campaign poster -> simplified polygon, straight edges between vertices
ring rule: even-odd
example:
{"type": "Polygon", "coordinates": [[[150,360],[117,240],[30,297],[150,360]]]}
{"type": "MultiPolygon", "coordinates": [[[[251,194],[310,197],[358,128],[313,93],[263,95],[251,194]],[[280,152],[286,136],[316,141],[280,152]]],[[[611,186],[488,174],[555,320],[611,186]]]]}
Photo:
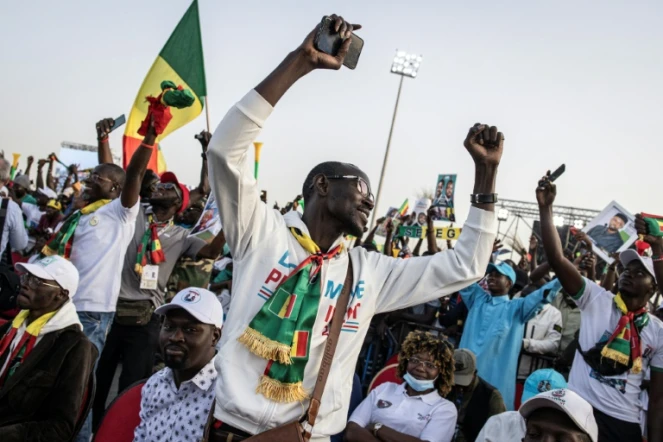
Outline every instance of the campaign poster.
{"type": "Polygon", "coordinates": [[[619,253],[627,249],[636,241],[638,236],[634,224],[634,216],[618,203],[614,201],[608,204],[604,210],[582,229],[587,234],[594,244],[594,253],[608,263],[614,262],[610,255],[615,253],[619,253]]]}
{"type": "Polygon", "coordinates": [[[442,174],[438,176],[433,194],[434,196],[432,205],[435,209],[433,216],[433,220],[439,220],[455,222],[455,216],[454,199],[457,174],[442,174]]]}
{"type": "Polygon", "coordinates": [[[221,231],[222,226],[217,205],[215,201],[214,194],[210,194],[202,213],[201,217],[191,231],[190,236],[197,236],[206,241],[210,241],[221,231]]]}
{"type": "Polygon", "coordinates": [[[422,198],[417,200],[416,200],[413,211],[415,215],[415,218],[411,224],[419,226],[427,226],[427,212],[431,205],[431,200],[427,198],[422,198]]]}
{"type": "Polygon", "coordinates": [[[386,236],[386,224],[388,219],[392,219],[392,223],[393,222],[397,219],[398,215],[398,208],[392,207],[390,207],[387,212],[385,216],[385,221],[381,224],[378,227],[376,234],[380,236],[386,236]]]}

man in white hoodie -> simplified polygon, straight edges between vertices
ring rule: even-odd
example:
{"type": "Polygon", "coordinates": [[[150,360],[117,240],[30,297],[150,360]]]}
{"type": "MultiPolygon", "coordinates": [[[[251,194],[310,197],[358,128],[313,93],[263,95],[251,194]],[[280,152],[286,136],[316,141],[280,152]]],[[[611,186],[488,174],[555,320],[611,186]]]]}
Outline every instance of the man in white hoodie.
{"type": "Polygon", "coordinates": [[[88,385],[97,352],[96,348],[86,337],[71,298],[77,291],[79,280],[78,271],[72,263],[58,255],[41,259],[31,264],[16,264],[17,270],[24,273],[21,278],[21,289],[17,301],[21,311],[14,320],[0,327],[0,440],[4,442],[71,441],[83,420],[83,405],[88,393],[88,385]]]}
{"type": "MultiPolygon", "coordinates": [[[[314,49],[315,30],[261,83],[228,112],[213,136],[208,154],[211,182],[234,263],[232,303],[215,363],[218,373],[214,416],[218,437],[234,436],[233,441],[300,419],[308,404],[321,362],[330,322],[351,260],[354,273],[351,295],[311,441],[325,441],[345,428],[354,370],[361,347],[373,315],[422,304],[460,290],[482,277],[489,260],[496,231],[494,212],[496,171],[502,154],[503,136],[496,128],[478,124],[471,128],[464,144],[475,163],[476,176],[470,212],[456,247],[431,256],[402,260],[356,248],[349,252],[340,245],[346,233],[358,237],[365,231],[374,203],[367,175],[354,165],[331,162],[319,164],[308,174],[303,186],[305,209],[303,216],[294,211],[282,215],[261,202],[249,150],[278,101],[297,80],[316,69],[340,69],[350,46],[352,31],[360,28],[332,15],[333,28],[346,39],[335,57],[314,49]]],[[[292,173],[298,163],[290,161],[288,173],[292,173]]]]}

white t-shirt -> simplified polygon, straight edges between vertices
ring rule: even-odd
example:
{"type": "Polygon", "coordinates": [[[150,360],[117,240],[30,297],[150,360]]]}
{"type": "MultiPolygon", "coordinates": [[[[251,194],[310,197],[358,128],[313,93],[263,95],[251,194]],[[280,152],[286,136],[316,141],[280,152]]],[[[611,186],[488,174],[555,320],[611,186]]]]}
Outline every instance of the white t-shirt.
{"type": "Polygon", "coordinates": [[[23,203],[21,206],[22,211],[26,216],[26,223],[29,228],[36,228],[42,216],[46,212],[41,211],[37,205],[29,203],[23,203]]]}
{"type": "Polygon", "coordinates": [[[79,271],[79,288],[73,299],[74,304],[78,312],[115,312],[121,284],[121,273],[127,248],[134,235],[136,218],[139,211],[139,205],[138,201],[131,209],[123,207],[119,197],[94,212],[81,217],[75,232],[70,259],[79,271]]]}
{"type": "Polygon", "coordinates": [[[406,391],[406,384],[384,383],[371,391],[367,398],[362,401],[352,414],[350,420],[364,428],[373,423],[380,423],[392,429],[428,442],[450,442],[454,435],[457,417],[457,410],[453,403],[443,398],[435,391],[426,395],[414,396],[409,396],[406,391]]]}
{"type": "MultiPolygon", "coordinates": [[[[585,361],[580,352],[576,352],[569,378],[568,388],[576,392],[590,403],[593,407],[614,418],[635,423],[640,423],[640,413],[643,406],[640,399],[641,385],[644,375],[649,368],[656,371],[663,371],[663,323],[653,315],[649,315],[650,321],[640,332],[643,360],[641,373],[635,374],[629,371],[621,375],[605,377],[594,371],[585,361]]],[[[581,350],[588,351],[598,343],[607,341],[615,329],[622,315],[613,302],[614,295],[591,281],[585,279],[585,289],[574,299],[581,311],[581,325],[579,333],[579,342],[581,350]]]]}

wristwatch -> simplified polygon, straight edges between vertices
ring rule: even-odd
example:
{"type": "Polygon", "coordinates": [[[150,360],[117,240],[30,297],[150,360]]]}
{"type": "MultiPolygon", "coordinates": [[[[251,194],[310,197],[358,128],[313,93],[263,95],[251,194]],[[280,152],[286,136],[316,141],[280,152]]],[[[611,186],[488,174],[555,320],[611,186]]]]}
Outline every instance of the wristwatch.
{"type": "Polygon", "coordinates": [[[377,438],[378,436],[377,434],[379,430],[380,429],[384,426],[383,425],[382,423],[376,423],[375,425],[374,423],[372,434],[373,432],[373,436],[377,438]]]}
{"type": "Polygon", "coordinates": [[[497,193],[493,193],[487,194],[477,193],[479,194],[472,194],[471,197],[471,203],[474,204],[483,204],[496,203],[498,202],[497,193]]]}

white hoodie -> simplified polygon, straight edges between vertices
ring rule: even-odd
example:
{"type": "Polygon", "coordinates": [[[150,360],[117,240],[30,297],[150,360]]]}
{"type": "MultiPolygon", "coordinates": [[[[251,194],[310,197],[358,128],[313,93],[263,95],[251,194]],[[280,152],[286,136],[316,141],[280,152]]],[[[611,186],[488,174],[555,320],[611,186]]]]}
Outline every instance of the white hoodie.
{"type": "MultiPolygon", "coordinates": [[[[80,322],[73,302],[69,299],[58,311],[41,329],[35,343],[35,348],[39,343],[45,334],[63,329],[71,325],[76,324],[82,332],[83,328],[80,322]]],[[[10,346],[10,353],[13,351],[20,341],[27,328],[27,322],[24,321],[21,327],[20,326],[10,346]]],[[[9,361],[8,357],[0,370],[0,375],[1,377],[9,361]]]]}
{"type": "MultiPolygon", "coordinates": [[[[298,213],[293,211],[284,216],[263,204],[253,173],[253,158],[250,149],[273,107],[253,89],[229,111],[214,133],[208,154],[212,187],[218,205],[225,236],[233,257],[233,292],[230,310],[215,363],[219,375],[217,379],[215,417],[223,422],[252,434],[257,434],[304,416],[308,403],[276,403],[254,392],[268,362],[252,354],[237,340],[264,303],[265,294],[271,293],[289,272],[309,255],[286,228],[293,225],[308,235],[308,230],[298,213]]],[[[354,288],[314,429],[312,441],[324,441],[345,428],[353,375],[359,352],[374,314],[387,312],[425,303],[467,287],[483,276],[489,260],[496,231],[494,213],[472,208],[455,248],[432,256],[401,260],[357,248],[351,249],[354,275],[354,288]]],[[[311,393],[315,383],[326,339],[327,326],[340,293],[348,264],[348,253],[344,252],[332,260],[324,263],[321,275],[322,295],[310,347],[310,354],[303,381],[304,388],[311,393]]],[[[306,174],[294,165],[283,173],[306,174]]]]}
{"type": "MultiPolygon", "coordinates": [[[[524,350],[528,352],[544,355],[555,355],[558,351],[561,339],[561,332],[563,327],[562,320],[562,315],[558,309],[549,304],[545,304],[540,312],[527,323],[523,345],[524,350]]],[[[532,359],[529,355],[523,355],[521,358],[518,371],[518,379],[525,379],[534,371],[540,368],[546,368],[546,366],[539,366],[531,367],[532,359]]]]}

